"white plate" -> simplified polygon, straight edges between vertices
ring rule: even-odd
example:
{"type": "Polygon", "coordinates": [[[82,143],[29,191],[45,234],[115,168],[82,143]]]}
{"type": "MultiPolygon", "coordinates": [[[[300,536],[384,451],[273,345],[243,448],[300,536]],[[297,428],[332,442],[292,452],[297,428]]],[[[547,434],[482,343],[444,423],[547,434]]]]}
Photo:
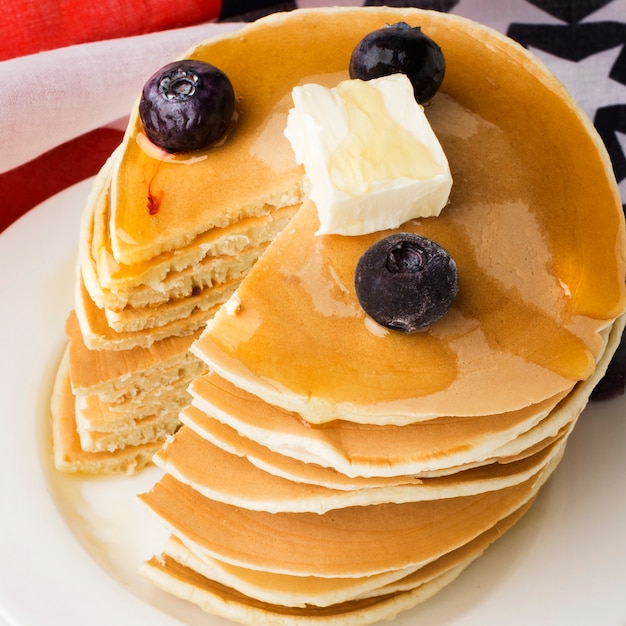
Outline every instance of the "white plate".
{"type": "MultiPolygon", "coordinates": [[[[142,560],[160,551],[164,536],[160,527],[136,502],[134,493],[149,488],[158,474],[154,469],[133,478],[83,479],[54,472],[51,463],[48,402],[55,368],[64,345],[63,324],[72,302],[72,287],[79,215],[92,181],[85,181],[55,196],[18,221],[0,236],[0,331],[2,339],[0,409],[0,614],[13,626],[136,626],[143,623],[152,626],[224,626],[228,623],[158,591],[135,573],[142,560]]],[[[428,602],[398,617],[393,626],[527,626],[531,624],[558,626],[626,626],[626,396],[609,402],[589,405],[570,440],[564,460],[526,517],[453,583],[428,602]]]]}

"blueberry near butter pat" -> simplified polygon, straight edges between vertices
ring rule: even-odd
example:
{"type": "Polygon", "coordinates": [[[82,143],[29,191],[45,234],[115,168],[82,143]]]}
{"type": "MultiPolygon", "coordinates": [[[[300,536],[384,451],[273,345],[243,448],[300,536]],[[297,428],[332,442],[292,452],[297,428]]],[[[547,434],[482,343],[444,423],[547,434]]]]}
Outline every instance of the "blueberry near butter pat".
{"type": "Polygon", "coordinates": [[[224,136],[229,126],[234,112],[235,94],[229,78],[219,69],[205,62],[194,60],[181,60],[166,65],[149,78],[144,86],[139,105],[139,113],[144,131],[151,141],[168,152],[185,152],[205,148],[218,141],[224,136]]]}
{"type": "Polygon", "coordinates": [[[378,323],[390,329],[406,332],[413,332],[426,329],[448,311],[458,292],[458,273],[456,264],[446,249],[426,237],[407,232],[390,235],[370,246],[359,259],[355,273],[355,289],[358,300],[365,312],[378,323]]]}
{"type": "Polygon", "coordinates": [[[318,234],[360,235],[395,227],[413,218],[436,216],[447,203],[452,184],[452,179],[446,156],[421,107],[415,100],[411,83],[406,75],[398,73],[367,81],[358,79],[343,81],[333,88],[310,84],[295,87],[292,92],[294,106],[289,112],[285,134],[293,148],[297,162],[303,165],[311,187],[310,196],[317,207],[320,223],[318,234]]]}
{"type": "Polygon", "coordinates": [[[443,81],[445,70],[445,58],[439,45],[429,37],[423,33],[420,27],[412,27],[403,21],[373,31],[364,37],[355,48],[352,53],[349,66],[350,77],[368,80],[394,73],[402,73],[408,76],[413,86],[415,98],[421,104],[428,102],[435,94],[443,81]]]}

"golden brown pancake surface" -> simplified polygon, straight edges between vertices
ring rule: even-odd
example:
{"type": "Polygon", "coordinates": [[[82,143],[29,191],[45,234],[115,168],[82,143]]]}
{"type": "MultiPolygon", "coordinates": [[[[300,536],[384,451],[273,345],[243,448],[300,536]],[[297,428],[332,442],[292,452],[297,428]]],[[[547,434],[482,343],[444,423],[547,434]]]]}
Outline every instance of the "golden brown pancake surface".
{"type": "MultiPolygon", "coordinates": [[[[424,332],[408,335],[386,332],[369,321],[356,300],[353,283],[356,263],[367,247],[390,232],[354,237],[313,235],[318,225],[315,206],[307,203],[276,240],[238,291],[236,305],[222,308],[197,345],[197,354],[214,363],[219,374],[271,402],[300,413],[307,421],[320,423],[339,418],[378,423],[407,423],[416,416],[496,414],[516,410],[563,392],[590,375],[604,346],[602,331],[624,307],[624,227],[621,207],[606,155],[585,119],[557,82],[521,48],[493,35],[486,47],[481,32],[448,16],[367,10],[350,15],[350,29],[344,28],[341,12],[297,15],[286,25],[277,19],[271,28],[277,49],[302,19],[306,36],[288,44],[293,53],[281,62],[284,81],[337,80],[336,73],[362,35],[387,22],[403,20],[421,27],[441,45],[447,60],[446,79],[426,111],[449,159],[454,183],[450,201],[439,217],[411,221],[400,228],[435,239],[451,253],[459,269],[459,294],[449,313],[424,332]],[[320,41],[332,41],[333,59],[328,56],[320,41]],[[314,46],[321,54],[305,53],[314,46]]],[[[255,43],[264,51],[266,33],[250,28],[242,38],[243,46],[255,43]]],[[[202,52],[211,59],[212,44],[202,52]]]]}

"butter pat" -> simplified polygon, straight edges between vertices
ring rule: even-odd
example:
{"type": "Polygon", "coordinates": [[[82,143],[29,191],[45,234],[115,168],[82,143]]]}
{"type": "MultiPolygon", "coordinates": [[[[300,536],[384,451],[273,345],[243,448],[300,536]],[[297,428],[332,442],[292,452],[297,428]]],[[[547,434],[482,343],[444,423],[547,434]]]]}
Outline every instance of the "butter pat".
{"type": "Polygon", "coordinates": [[[404,74],[394,74],[369,81],[348,80],[331,89],[313,83],[296,87],[292,91],[294,106],[289,112],[285,135],[292,145],[297,162],[303,165],[311,186],[310,197],[317,206],[320,224],[317,234],[359,235],[396,227],[413,218],[437,216],[447,202],[453,184],[446,156],[421,107],[415,100],[411,83],[404,74]]]}

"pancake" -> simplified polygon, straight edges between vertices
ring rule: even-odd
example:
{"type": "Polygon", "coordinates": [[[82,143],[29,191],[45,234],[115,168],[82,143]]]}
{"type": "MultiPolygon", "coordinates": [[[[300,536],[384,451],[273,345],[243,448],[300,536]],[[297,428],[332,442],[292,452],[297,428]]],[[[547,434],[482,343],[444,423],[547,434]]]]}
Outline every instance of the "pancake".
{"type": "Polygon", "coordinates": [[[64,472],[105,473],[131,473],[139,470],[151,462],[152,456],[169,436],[180,427],[179,413],[191,401],[187,389],[192,380],[205,370],[205,365],[189,352],[189,347],[197,336],[169,337],[153,343],[149,348],[136,347],[125,351],[113,350],[90,350],[85,344],[75,312],[71,312],[67,320],[65,329],[68,340],[67,355],[59,366],[59,377],[69,376],[69,389],[62,393],[63,401],[53,399],[52,416],[56,468],[64,472]]]}
{"type": "Polygon", "coordinates": [[[243,624],[271,623],[283,626],[299,624],[321,625],[331,623],[338,626],[358,626],[375,622],[381,619],[393,619],[399,612],[426,600],[446,585],[452,582],[461,572],[464,567],[460,566],[409,592],[383,597],[350,602],[322,609],[309,608],[301,610],[287,609],[279,605],[270,605],[256,601],[197,573],[197,571],[182,565],[167,555],[161,559],[153,558],[144,566],[144,572],[155,584],[180,598],[193,602],[206,611],[243,624]]]}
{"type": "MultiPolygon", "coordinates": [[[[482,273],[474,259],[480,247],[483,229],[475,228],[477,239],[472,246],[465,236],[470,225],[494,219],[476,214],[474,203],[467,209],[469,225],[461,208],[455,213],[454,197],[444,213],[436,219],[403,224],[403,231],[423,233],[438,230],[457,232],[461,241],[431,234],[457,258],[462,286],[473,295],[461,293],[449,313],[428,331],[407,336],[388,332],[372,333],[354,293],[353,274],[359,256],[385,233],[359,237],[313,236],[318,226],[314,205],[305,205],[254,268],[254,277],[243,284],[236,294],[236,306],[220,309],[192,350],[198,357],[211,364],[211,369],[237,386],[273,404],[297,413],[312,424],[341,419],[363,423],[392,423],[401,425],[422,418],[495,414],[517,410],[570,390],[576,381],[589,377],[604,346],[602,333],[614,320],[616,305],[623,306],[624,288],[617,280],[614,285],[615,302],[599,319],[567,311],[572,304],[563,291],[564,277],[550,276],[545,260],[528,270],[534,278],[532,289],[545,278],[561,295],[561,306],[555,307],[556,293],[546,293],[546,311],[518,297],[512,291],[507,295],[496,285],[507,279],[482,273]],[[279,307],[265,295],[276,291],[283,294],[279,307]],[[302,355],[297,368],[291,367],[292,355],[302,355]],[[294,260],[286,268],[285,258],[294,260]]],[[[605,253],[617,271],[615,234],[605,253]]],[[[488,245],[483,251],[485,264],[493,253],[488,245]]],[[[497,263],[494,268],[510,273],[509,265],[497,263]]],[[[568,242],[573,250],[582,232],[568,242]]],[[[526,237],[519,244],[526,250],[529,243],[526,237]]],[[[448,154],[454,167],[454,151],[448,154]]]]}
{"type": "Polygon", "coordinates": [[[171,537],[165,548],[164,559],[173,559],[181,565],[187,566],[220,584],[226,585],[255,600],[282,605],[280,610],[285,611],[284,607],[307,608],[313,613],[315,607],[325,607],[346,602],[363,600],[418,588],[436,579],[450,571],[465,567],[478,556],[498,537],[508,530],[526,512],[526,505],[466,545],[427,565],[416,569],[410,568],[362,578],[333,578],[293,577],[277,574],[263,574],[217,561],[206,556],[201,560],[178,539],[171,537]]]}
{"type": "Polygon", "coordinates": [[[233,429],[204,414],[193,407],[189,407],[181,413],[181,421],[189,429],[197,433],[201,438],[225,451],[238,456],[243,456],[257,467],[271,474],[307,484],[320,485],[334,489],[347,490],[380,486],[416,484],[424,478],[433,478],[444,477],[472,469],[477,470],[474,474],[480,474],[483,468],[494,463],[507,464],[522,460],[550,446],[573,428],[573,422],[567,424],[554,434],[545,438],[515,454],[500,456],[471,464],[438,470],[423,471],[419,473],[408,474],[384,472],[383,476],[364,476],[343,474],[334,467],[321,465],[276,453],[263,445],[240,435],[233,429]]]}
{"type": "Polygon", "coordinates": [[[164,444],[162,439],[136,445],[129,445],[113,451],[90,452],[83,449],[80,443],[75,420],[75,398],[72,392],[70,373],[69,352],[66,348],[57,373],[51,400],[51,416],[54,460],[55,466],[61,471],[72,472],[118,474],[133,474],[151,463],[153,455],[164,444]]]}
{"type": "Polygon", "coordinates": [[[82,398],[76,398],[75,407],[75,414],[76,430],[79,436],[80,444],[84,451],[96,452],[106,450],[112,451],[130,445],[137,445],[150,441],[159,440],[163,441],[166,436],[174,432],[180,425],[178,417],[179,413],[188,401],[182,385],[183,393],[177,398],[168,398],[167,408],[152,413],[139,415],[134,413],[121,414],[124,422],[119,421],[120,413],[113,411],[104,403],[98,402],[97,396],[88,398],[83,407],[82,398]],[[91,421],[97,421],[104,425],[97,428],[92,426],[91,421]]]}
{"type": "MultiPolygon", "coordinates": [[[[206,60],[227,73],[238,97],[234,121],[220,144],[188,153],[166,153],[148,140],[135,107],[122,145],[103,172],[83,219],[75,314],[86,349],[124,355],[192,337],[187,351],[204,369],[189,386],[191,404],[180,412],[181,425],[154,457],[164,474],[140,499],[172,535],[161,554],[149,560],[141,571],[161,589],[243,624],[365,624],[394,617],[438,591],[524,514],[557,466],[573,428],[621,339],[626,303],[626,240],[622,209],[607,153],[590,123],[556,79],[527,51],[503,36],[467,20],[439,12],[373,7],[299,10],[264,18],[235,32],[194,46],[183,58],[206,60]],[[333,88],[347,79],[350,53],[365,34],[399,20],[419,26],[443,48],[447,71],[439,92],[424,106],[425,116],[445,152],[454,183],[448,202],[437,217],[416,217],[396,228],[354,235],[320,234],[318,208],[309,195],[312,180],[284,135],[294,87],[310,84],[333,88]],[[459,269],[459,292],[447,313],[422,331],[410,334],[387,330],[365,314],[355,294],[354,269],[366,249],[387,235],[400,232],[422,235],[446,247],[459,269]],[[223,305],[200,305],[222,299],[232,280],[239,283],[223,305]]],[[[146,399],[156,389],[145,375],[146,399]]],[[[92,438],[106,440],[107,430],[93,431],[92,438]]]]}
{"type": "MultiPolygon", "coordinates": [[[[197,376],[205,368],[189,352],[190,345],[198,335],[191,335],[179,338],[169,337],[160,342],[156,342],[149,348],[135,348],[127,351],[101,350],[89,350],[85,344],[75,313],[71,312],[67,320],[65,330],[70,342],[70,365],[72,372],[72,383],[75,391],[84,395],[102,393],[112,400],[123,389],[127,390],[133,377],[140,378],[145,372],[155,368],[165,372],[175,369],[179,375],[187,368],[189,378],[197,376]]],[[[151,376],[152,381],[160,385],[167,384],[167,379],[156,380],[151,376]]],[[[130,395],[136,396],[136,391],[130,395]]]]}
{"type": "MultiPolygon", "coordinates": [[[[557,414],[553,410],[562,398],[558,397],[539,406],[507,414],[492,416],[462,417],[449,416],[402,426],[357,425],[346,421],[337,421],[323,428],[310,428],[296,413],[289,413],[268,404],[259,403],[258,399],[220,380],[212,372],[195,380],[190,389],[196,406],[203,412],[229,425],[244,436],[265,446],[277,453],[327,467],[333,467],[350,476],[388,476],[429,472],[473,463],[492,458],[494,452],[534,427],[540,441],[547,421],[558,429],[571,421],[573,415],[568,409],[557,414]]],[[[195,413],[190,426],[202,418],[195,413]]]]}
{"type": "Polygon", "coordinates": [[[100,193],[94,194],[81,220],[80,272],[87,290],[97,307],[104,310],[109,320],[116,314],[182,300],[214,285],[230,284],[248,269],[253,259],[257,258],[264,248],[285,225],[296,210],[295,206],[281,208],[272,213],[242,220],[225,228],[212,229],[183,248],[136,265],[124,265],[113,259],[108,232],[108,219],[110,212],[110,178],[117,161],[114,153],[100,173],[96,187],[100,193]]]}
{"type": "Polygon", "coordinates": [[[206,554],[221,561],[254,570],[300,576],[341,577],[361,577],[428,563],[474,539],[533,498],[554,467],[550,465],[525,481],[496,491],[438,500],[396,504],[388,503],[365,507],[355,506],[332,510],[326,513],[271,513],[237,507],[206,498],[189,486],[166,475],[148,492],[139,497],[163,521],[165,527],[200,554],[206,554]]]}
{"type": "Polygon", "coordinates": [[[504,461],[438,478],[399,477],[398,484],[353,484],[351,489],[335,489],[314,483],[307,472],[312,464],[302,464],[300,468],[303,476],[288,478],[261,469],[245,456],[232,454],[208,442],[187,427],[156,453],[155,462],[169,474],[208,498],[247,509],[273,512],[307,512],[324,513],[331,509],[355,506],[368,506],[386,503],[400,503],[442,499],[462,495],[473,495],[499,489],[528,479],[551,461],[562,454],[566,436],[562,436],[554,442],[532,455],[520,460],[504,461]]]}
{"type": "MultiPolygon", "coordinates": [[[[243,276],[243,272],[236,275],[234,279],[215,288],[211,289],[211,295],[200,294],[192,295],[193,287],[188,296],[167,301],[160,306],[155,316],[155,306],[135,307],[119,310],[105,309],[105,314],[108,326],[114,331],[121,333],[148,331],[160,327],[168,326],[172,323],[188,319],[197,312],[204,313],[212,311],[225,302],[234,292],[243,276]]],[[[240,261],[247,269],[259,258],[263,250],[256,249],[245,255],[241,255],[240,261]]]]}

